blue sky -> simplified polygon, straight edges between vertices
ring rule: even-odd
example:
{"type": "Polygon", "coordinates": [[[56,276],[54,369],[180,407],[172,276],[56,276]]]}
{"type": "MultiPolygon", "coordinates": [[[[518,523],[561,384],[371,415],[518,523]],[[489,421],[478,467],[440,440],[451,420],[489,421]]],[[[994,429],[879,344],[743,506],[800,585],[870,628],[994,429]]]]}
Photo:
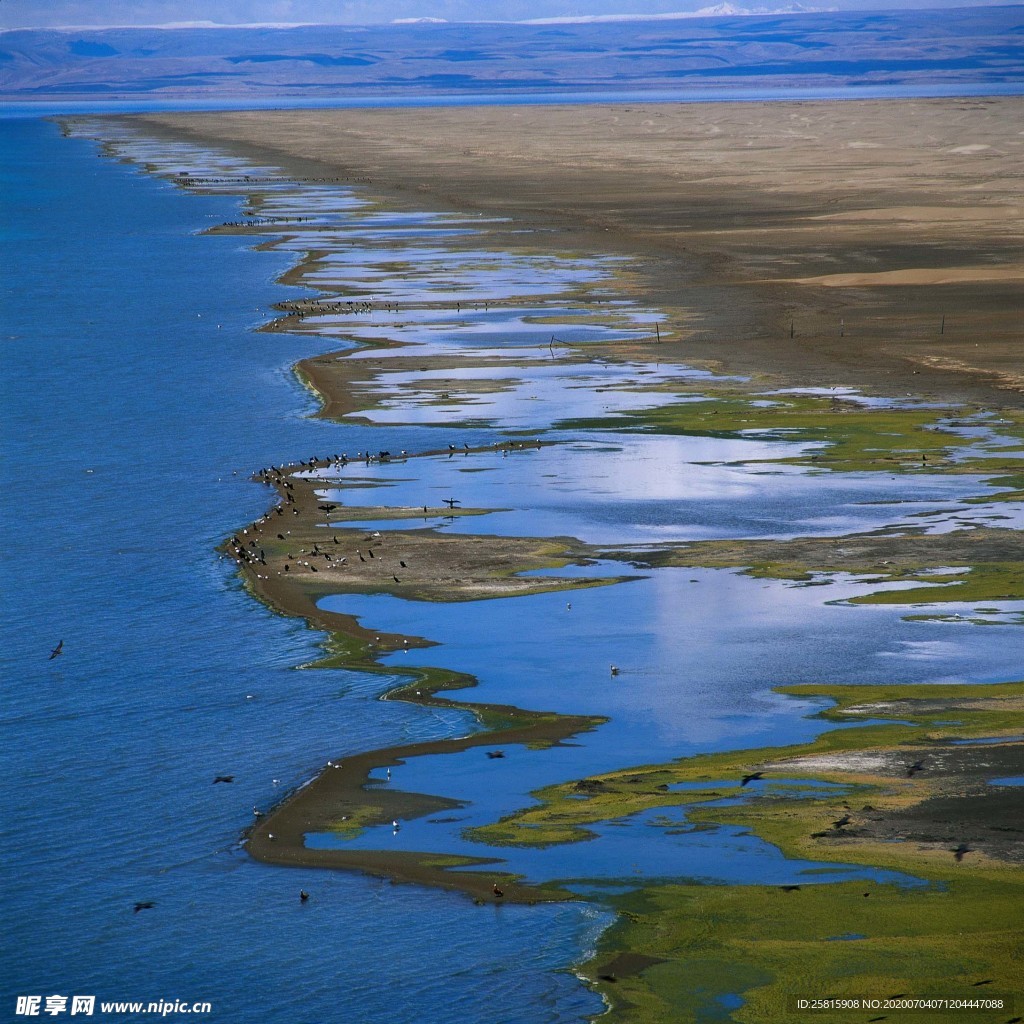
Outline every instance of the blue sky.
{"type": "MultiPolygon", "coordinates": [[[[722,0],[0,0],[0,28],[71,26],[156,25],[172,23],[211,22],[220,24],[287,23],[380,24],[398,19],[431,17],[452,21],[501,20],[618,14],[658,14],[692,11],[714,5],[722,0]]],[[[965,0],[800,0],[803,6],[816,9],[913,8],[948,6],[978,6],[965,0]]],[[[730,0],[735,6],[749,9],[786,7],[792,0],[730,0]]]]}

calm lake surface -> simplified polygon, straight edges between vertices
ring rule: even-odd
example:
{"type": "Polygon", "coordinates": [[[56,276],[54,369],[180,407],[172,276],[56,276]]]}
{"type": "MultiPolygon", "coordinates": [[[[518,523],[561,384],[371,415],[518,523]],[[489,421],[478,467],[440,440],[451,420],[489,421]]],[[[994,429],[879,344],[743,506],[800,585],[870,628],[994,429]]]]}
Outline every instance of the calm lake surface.
{"type": "MultiPolygon", "coordinates": [[[[323,636],[271,613],[247,596],[214,546],[267,508],[267,492],[248,480],[253,469],[330,451],[435,449],[450,441],[488,445],[508,431],[543,430],[554,446],[514,455],[421,459],[324,476],[324,491],[354,505],[417,504],[456,492],[466,506],[507,509],[439,526],[450,531],[569,536],[609,546],[706,537],[834,534],[898,523],[920,512],[941,515],[984,487],[972,477],[813,474],[773,463],[799,446],[761,439],[661,438],[563,430],[559,420],[664,401],[623,391],[643,366],[518,365],[545,352],[550,331],[580,342],[650,330],[658,311],[622,307],[614,324],[566,306],[562,326],[538,325],[581,280],[614,294],[614,262],[587,252],[552,262],[535,241],[514,252],[488,249],[486,225],[425,211],[394,211],[367,194],[295,183],[271,170],[263,216],[299,211],[316,218],[316,245],[334,251],[297,290],[275,282],[296,261],[302,242],[255,253],[256,238],[198,232],[242,216],[244,193],[190,194],[171,182],[174,173],[241,173],[232,156],[126,138],[118,143],[134,163],[99,158],[95,140],[63,137],[50,121],[4,120],[5,252],[4,492],[9,496],[4,707],[8,955],[3,1000],[28,993],[213,1002],[213,1020],[281,1022],[525,1022],[583,1020],[601,1007],[570,973],[611,917],[595,905],[477,907],[463,897],[346,874],[271,868],[250,861],[239,842],[256,806],[266,808],[339,755],[475,729],[471,717],[376,699],[400,679],[307,668],[323,636]],[[392,375],[370,423],[324,423],[289,368],[298,359],[388,331],[379,318],[309,317],[295,333],[256,333],[276,302],[319,291],[403,302],[400,339],[437,350],[507,359],[500,389],[456,395],[444,405],[423,381],[392,375]],[[423,307],[436,294],[501,301],[500,313],[423,307]],[[389,269],[399,256],[413,268],[399,277],[389,269]],[[61,638],[64,656],[46,659],[61,638]]],[[[439,647],[390,660],[442,665],[478,676],[472,699],[611,717],[605,727],[549,752],[513,748],[482,772],[480,752],[408,761],[389,784],[466,800],[463,821],[365,832],[358,845],[488,853],[460,832],[528,803],[531,788],[595,771],[717,749],[799,741],[820,732],[815,703],[772,694],[779,683],[990,681],[1015,677],[1024,651],[1019,629],[902,620],[903,609],[827,604],[866,591],[855,578],[816,588],[746,578],[730,571],[662,569],[612,587],[454,606],[341,595],[324,600],[373,626],[439,641],[439,647]]],[[[695,877],[716,881],[794,881],[809,867],[734,829],[685,835],[678,817],[611,824],[591,843],[517,855],[510,864],[530,877],[612,882],[627,878],[695,877]]],[[[611,575],[634,570],[604,561],[579,573],[611,575]]]]}

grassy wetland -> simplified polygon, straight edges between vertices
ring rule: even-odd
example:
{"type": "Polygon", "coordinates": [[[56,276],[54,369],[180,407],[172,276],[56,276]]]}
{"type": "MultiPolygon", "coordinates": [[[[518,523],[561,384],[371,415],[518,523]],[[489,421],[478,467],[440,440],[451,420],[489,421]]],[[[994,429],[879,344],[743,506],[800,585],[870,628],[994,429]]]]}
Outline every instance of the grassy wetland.
{"type": "MultiPolygon", "coordinates": [[[[330,761],[253,825],[246,848],[266,863],[347,869],[465,892],[481,904],[588,899],[618,914],[578,973],[606,999],[609,1021],[793,1020],[792,997],[1012,996],[1020,950],[1012,913],[1020,905],[1022,712],[1019,629],[1024,608],[1020,392],[1005,358],[1010,346],[1006,290],[962,273],[954,286],[959,318],[977,307],[993,344],[953,366],[954,327],[930,348],[928,307],[939,301],[927,273],[896,286],[854,266],[868,248],[885,249],[869,210],[909,209],[907,180],[833,208],[821,182],[801,179],[801,216],[782,224],[773,281],[751,246],[770,210],[744,209],[738,228],[724,234],[696,208],[654,233],[641,199],[598,221],[598,201],[622,200],[624,181],[593,178],[577,202],[535,151],[523,160],[534,206],[499,202],[503,181],[446,179],[429,144],[402,177],[363,133],[358,111],[344,163],[262,115],[158,116],[138,122],[157,141],[122,140],[120,153],[169,176],[190,165],[189,188],[238,190],[239,167],[277,167],[249,201],[252,221],[220,226],[295,259],[285,278],[306,296],[279,304],[267,329],[302,347],[296,372],[326,430],[320,453],[257,470],[271,506],[221,546],[258,599],[325,632],[325,657],[314,666],[382,676],[383,695],[437,716],[437,732],[330,761]],[[845,213],[836,261],[857,280],[810,280],[816,249],[806,221],[845,213]],[[832,338],[838,293],[844,326],[893,316],[911,292],[913,320],[874,351],[865,327],[847,346],[832,338]],[[213,170],[227,165],[237,180],[219,186],[213,170]],[[295,177],[317,171],[315,189],[295,177]]],[[[889,114],[870,104],[857,130],[898,149],[889,114]]],[[[982,202],[964,211],[964,247],[993,220],[982,202]]],[[[922,253],[907,246],[881,265],[903,270],[922,253]]],[[[746,113],[716,114],[735,143],[746,113]]],[[[935,170],[929,199],[961,187],[935,170]]],[[[1001,203],[1014,187],[1005,168],[992,177],[1001,203]]],[[[995,132],[1005,113],[987,105],[984,132],[995,132]]],[[[842,1010],[829,1019],[865,1021],[872,1014],[842,1010]]],[[[849,188],[864,190],[859,163],[849,188]]]]}

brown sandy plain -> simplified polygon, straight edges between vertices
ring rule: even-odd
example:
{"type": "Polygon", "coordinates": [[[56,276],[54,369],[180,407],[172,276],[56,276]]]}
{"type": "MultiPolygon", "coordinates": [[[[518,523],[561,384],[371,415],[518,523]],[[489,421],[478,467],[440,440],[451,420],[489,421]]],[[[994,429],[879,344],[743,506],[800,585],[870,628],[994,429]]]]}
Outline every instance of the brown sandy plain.
{"type": "Polygon", "coordinates": [[[139,118],[148,129],[239,148],[298,173],[364,181],[430,209],[479,210],[544,230],[530,240],[556,251],[591,251],[628,254],[648,301],[666,311],[674,331],[660,352],[662,358],[811,385],[847,384],[882,394],[923,393],[999,406],[1022,404],[1024,313],[1024,97],[740,103],[458,107],[156,114],[139,118]]]}

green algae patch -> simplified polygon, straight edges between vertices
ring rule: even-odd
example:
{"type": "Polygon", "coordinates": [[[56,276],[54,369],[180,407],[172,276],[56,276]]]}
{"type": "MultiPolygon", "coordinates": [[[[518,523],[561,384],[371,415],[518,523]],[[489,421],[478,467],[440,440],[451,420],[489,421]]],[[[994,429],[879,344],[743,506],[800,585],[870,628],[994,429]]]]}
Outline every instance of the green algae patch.
{"type": "MultiPolygon", "coordinates": [[[[604,1021],[677,1024],[718,1018],[761,1024],[817,1019],[858,1024],[885,1012],[865,1008],[862,1000],[934,997],[956,999],[1011,997],[1019,987],[1019,909],[1024,892],[1024,880],[960,876],[913,888],[857,882],[784,886],[655,886],[609,899],[620,918],[600,940],[597,955],[579,971],[600,990],[611,1008],[604,1021]],[[859,1008],[804,1015],[796,1013],[795,1000],[801,997],[861,1000],[859,1008]],[[624,949],[651,963],[635,973],[617,973],[614,968],[624,949]]],[[[900,1010],[897,1019],[916,1022],[975,1019],[974,1012],[916,1013],[900,1010]]],[[[1012,1013],[1005,1010],[1002,1015],[976,1014],[978,1020],[1007,1020],[1012,1013]]]]}

